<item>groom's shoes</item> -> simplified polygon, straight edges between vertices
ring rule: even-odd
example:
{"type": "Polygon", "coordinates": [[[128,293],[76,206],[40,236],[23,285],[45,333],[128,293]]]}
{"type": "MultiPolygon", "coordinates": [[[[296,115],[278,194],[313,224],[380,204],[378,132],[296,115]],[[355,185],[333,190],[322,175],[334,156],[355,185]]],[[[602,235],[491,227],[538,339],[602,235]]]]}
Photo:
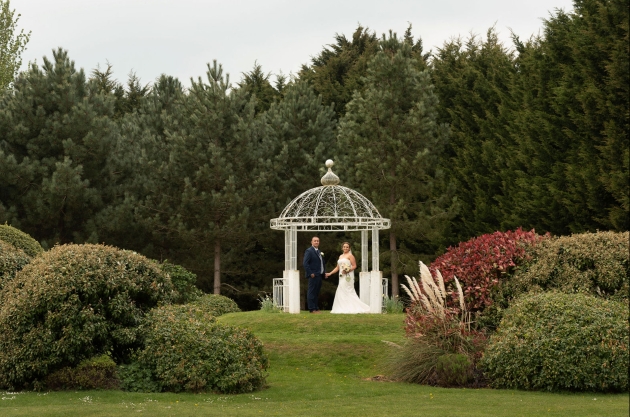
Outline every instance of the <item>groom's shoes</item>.
{"type": "Polygon", "coordinates": [[[320,311],[318,310],[313,310],[315,311],[311,311],[310,313],[315,314],[320,314],[320,311]]]}

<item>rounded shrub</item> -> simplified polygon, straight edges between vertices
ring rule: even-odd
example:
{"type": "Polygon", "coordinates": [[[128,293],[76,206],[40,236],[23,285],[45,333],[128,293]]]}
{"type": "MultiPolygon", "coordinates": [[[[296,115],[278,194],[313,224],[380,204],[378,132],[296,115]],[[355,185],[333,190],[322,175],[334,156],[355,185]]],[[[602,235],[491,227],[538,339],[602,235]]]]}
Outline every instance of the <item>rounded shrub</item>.
{"type": "Polygon", "coordinates": [[[457,354],[443,354],[437,358],[436,369],[436,378],[438,386],[447,387],[464,387],[472,377],[472,369],[473,365],[467,355],[457,354]]]}
{"type": "Polygon", "coordinates": [[[555,290],[568,293],[582,293],[620,300],[627,300],[629,291],[630,265],[629,258],[630,232],[596,232],[570,235],[546,240],[532,250],[533,260],[513,276],[512,285],[515,293],[542,290],[555,290]]]}
{"type": "Polygon", "coordinates": [[[557,391],[561,390],[582,391],[609,391],[628,392],[629,341],[628,337],[628,308],[626,304],[581,294],[569,294],[551,293],[529,294],[517,300],[507,310],[496,332],[490,339],[480,364],[494,387],[557,391]]]}
{"type": "Polygon", "coordinates": [[[79,389],[83,390],[100,389],[118,389],[120,384],[117,373],[117,367],[112,358],[105,354],[81,361],[75,368],[67,367],[58,370],[46,376],[45,381],[47,389],[56,390],[60,390],[79,389]]]}
{"type": "Polygon", "coordinates": [[[121,361],[129,357],[132,351],[143,345],[138,328],[146,313],[161,302],[169,302],[174,293],[171,282],[155,262],[135,253],[101,245],[66,245],[55,247],[32,260],[2,289],[2,303],[0,310],[0,387],[19,389],[42,380],[47,375],[64,367],[74,367],[83,360],[110,351],[114,360],[121,361]]]}
{"type": "Polygon", "coordinates": [[[235,301],[227,297],[216,294],[206,294],[190,303],[200,308],[205,312],[216,317],[229,313],[241,311],[235,301]]]}
{"type": "Polygon", "coordinates": [[[169,276],[174,287],[177,291],[178,295],[174,301],[176,303],[186,303],[197,299],[203,295],[203,293],[200,289],[196,287],[197,276],[180,265],[173,264],[165,260],[159,267],[169,276]]]}
{"type": "MultiPolygon", "coordinates": [[[[432,262],[430,268],[433,273],[438,269],[442,275],[446,284],[453,281],[456,276],[461,283],[468,311],[482,311],[496,302],[495,294],[500,291],[500,286],[509,279],[517,267],[526,261],[530,256],[530,250],[548,236],[537,235],[534,230],[524,231],[520,228],[514,231],[498,232],[483,235],[461,243],[456,247],[449,247],[447,251],[432,262]]],[[[458,306],[458,297],[454,292],[452,297],[449,301],[449,305],[458,306]]]]}
{"type": "Polygon", "coordinates": [[[11,226],[5,224],[0,226],[0,240],[8,243],[22,250],[31,257],[35,257],[36,256],[44,251],[41,245],[29,235],[11,226]]]}
{"type": "MultiPolygon", "coordinates": [[[[0,291],[9,281],[13,279],[16,273],[29,263],[31,258],[22,250],[6,242],[0,240],[0,291]]],[[[0,301],[1,299],[1,292],[0,294],[0,301]]]]}
{"type": "MultiPolygon", "coordinates": [[[[144,326],[145,347],[138,352],[135,358],[138,372],[149,370],[160,391],[184,391],[195,392],[212,391],[227,393],[239,393],[248,392],[261,388],[265,381],[268,360],[263,351],[263,345],[250,331],[220,324],[206,311],[197,306],[188,304],[163,306],[150,311],[144,326]]],[[[140,379],[145,377],[141,374],[140,379]]]]}

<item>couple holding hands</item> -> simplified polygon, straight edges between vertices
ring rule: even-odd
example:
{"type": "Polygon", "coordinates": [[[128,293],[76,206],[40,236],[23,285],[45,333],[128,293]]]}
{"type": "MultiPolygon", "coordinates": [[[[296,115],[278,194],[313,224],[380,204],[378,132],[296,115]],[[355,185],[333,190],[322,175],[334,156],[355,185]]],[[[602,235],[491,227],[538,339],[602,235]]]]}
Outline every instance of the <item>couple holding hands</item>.
{"type": "Polygon", "coordinates": [[[359,299],[354,287],[354,271],[357,267],[356,260],[351,250],[350,244],[347,242],[342,243],[342,253],[339,258],[336,267],[329,273],[325,273],[325,263],[323,258],[323,254],[319,249],[320,239],[315,235],[310,242],[312,246],[305,250],[303,263],[308,281],[308,289],[307,296],[308,308],[311,313],[319,313],[318,300],[319,293],[322,285],[322,280],[327,278],[339,271],[339,283],[336,291],[331,314],[350,314],[369,313],[370,307],[359,299]]]}

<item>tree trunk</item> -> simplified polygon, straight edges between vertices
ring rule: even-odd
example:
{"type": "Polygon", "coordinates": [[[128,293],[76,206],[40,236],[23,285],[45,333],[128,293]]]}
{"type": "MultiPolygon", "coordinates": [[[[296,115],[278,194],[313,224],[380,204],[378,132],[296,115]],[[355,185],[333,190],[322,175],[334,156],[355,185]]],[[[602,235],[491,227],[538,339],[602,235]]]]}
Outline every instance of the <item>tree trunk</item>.
{"type": "MultiPolygon", "coordinates": [[[[396,235],[393,228],[390,231],[390,238],[391,266],[391,280],[392,292],[391,296],[395,297],[399,296],[399,289],[397,267],[398,261],[397,244],[396,239],[396,235]]],[[[390,204],[392,208],[396,201],[395,187],[392,187],[390,191],[390,204]]],[[[390,174],[394,177],[395,175],[395,171],[390,174]]]]}
{"type": "Polygon", "coordinates": [[[214,294],[220,294],[220,288],[221,284],[220,271],[221,247],[220,239],[215,240],[214,257],[214,294]]]}
{"type": "Polygon", "coordinates": [[[391,278],[392,292],[391,296],[395,297],[399,296],[399,289],[397,268],[398,258],[397,249],[396,236],[394,232],[390,230],[390,241],[391,263],[391,278]]]}

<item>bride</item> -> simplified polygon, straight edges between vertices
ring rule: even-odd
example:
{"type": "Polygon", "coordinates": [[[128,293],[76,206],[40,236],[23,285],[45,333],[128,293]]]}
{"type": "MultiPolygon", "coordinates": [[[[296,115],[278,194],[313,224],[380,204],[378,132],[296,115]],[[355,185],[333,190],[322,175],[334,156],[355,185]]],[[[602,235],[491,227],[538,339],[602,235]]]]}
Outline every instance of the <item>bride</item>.
{"type": "Polygon", "coordinates": [[[339,258],[337,266],[329,273],[325,274],[326,278],[339,271],[339,282],[331,312],[333,314],[346,314],[369,313],[370,309],[369,305],[362,302],[357,295],[354,286],[354,271],[357,267],[355,258],[352,253],[349,242],[344,242],[342,246],[343,253],[339,258]]]}

